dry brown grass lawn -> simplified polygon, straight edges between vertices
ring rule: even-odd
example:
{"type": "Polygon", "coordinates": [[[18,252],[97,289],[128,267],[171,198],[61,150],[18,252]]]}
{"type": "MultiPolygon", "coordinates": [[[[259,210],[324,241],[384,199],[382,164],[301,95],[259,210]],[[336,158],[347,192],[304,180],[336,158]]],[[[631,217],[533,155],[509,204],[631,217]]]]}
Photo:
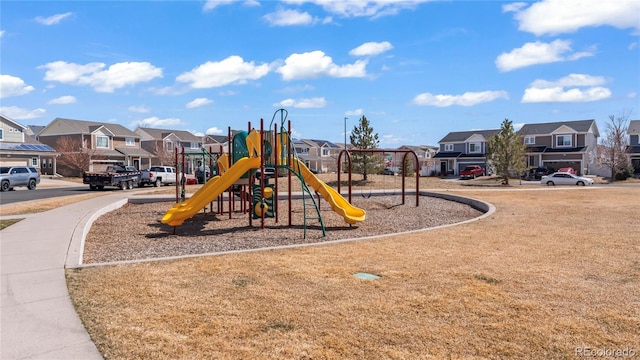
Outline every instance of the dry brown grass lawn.
{"type": "Polygon", "coordinates": [[[576,348],[631,350],[640,355],[640,241],[640,220],[637,209],[640,188],[558,188],[551,190],[466,189],[464,194],[489,201],[497,207],[497,213],[480,221],[421,233],[333,245],[187,259],[175,261],[78,269],[68,271],[69,292],[98,349],[109,359],[333,359],[502,358],[568,359],[576,357],[576,348]],[[359,280],[352,275],[360,271],[382,276],[377,280],[359,280]]]}

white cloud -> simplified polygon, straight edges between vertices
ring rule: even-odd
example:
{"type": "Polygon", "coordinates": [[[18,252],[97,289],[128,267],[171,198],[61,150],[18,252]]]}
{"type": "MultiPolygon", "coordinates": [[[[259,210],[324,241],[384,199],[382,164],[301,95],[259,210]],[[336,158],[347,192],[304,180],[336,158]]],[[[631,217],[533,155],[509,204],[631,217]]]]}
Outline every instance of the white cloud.
{"type": "Polygon", "coordinates": [[[508,53],[503,53],[496,58],[495,63],[500,72],[505,72],[533,65],[565,61],[572,61],[584,57],[594,55],[595,49],[589,50],[591,51],[571,53],[571,41],[558,39],[550,43],[538,42],[525,43],[522,47],[514,49],[508,53]]]}
{"type": "Polygon", "coordinates": [[[203,7],[202,11],[206,12],[210,11],[219,6],[227,5],[232,4],[239,1],[235,0],[207,0],[203,7]]]}
{"type": "Polygon", "coordinates": [[[285,81],[301,79],[312,79],[323,75],[327,76],[340,78],[353,77],[362,77],[366,76],[366,66],[369,61],[363,60],[359,60],[354,63],[340,66],[333,63],[333,59],[320,50],[298,54],[296,53],[291,55],[285,60],[285,64],[277,69],[276,71],[280,73],[285,81]]]}
{"type": "Polygon", "coordinates": [[[267,14],[262,17],[271,25],[274,26],[286,26],[305,25],[309,25],[315,22],[313,18],[308,12],[301,12],[296,10],[284,9],[279,9],[274,12],[267,14]]]}
{"type": "Polygon", "coordinates": [[[284,107],[303,108],[322,108],[326,106],[326,101],[324,97],[317,97],[315,98],[291,99],[292,98],[283,100],[278,103],[274,104],[275,107],[280,107],[280,106],[284,107]]]}
{"type": "Polygon", "coordinates": [[[35,21],[43,25],[50,26],[50,25],[54,25],[59,23],[63,20],[71,16],[73,12],[68,12],[66,13],[53,15],[49,17],[44,18],[39,16],[35,18],[35,21]]]}
{"type": "Polygon", "coordinates": [[[351,50],[350,50],[349,54],[353,56],[372,56],[380,54],[393,49],[393,45],[389,42],[386,41],[382,42],[368,42],[361,45],[351,50]]]}
{"type": "Polygon", "coordinates": [[[93,87],[95,91],[110,93],[119,88],[143,82],[147,82],[157,77],[162,77],[162,69],[155,67],[147,62],[125,62],[113,64],[103,71],[106,65],[102,63],[89,63],[85,65],[56,61],[38,67],[46,70],[44,79],[48,81],[55,81],[68,84],[79,85],[87,85],[93,87]]]}
{"type": "Polygon", "coordinates": [[[74,96],[66,95],[68,96],[63,96],[53,99],[48,102],[48,104],[70,104],[75,103],[78,101],[77,100],[74,96]]]}
{"type": "Polygon", "coordinates": [[[3,36],[5,32],[5,30],[0,30],[0,38],[3,37],[3,36]]]}
{"type": "Polygon", "coordinates": [[[430,93],[425,93],[417,95],[412,101],[415,105],[426,106],[446,107],[454,105],[465,106],[471,106],[500,99],[508,99],[508,93],[504,91],[483,91],[481,92],[466,92],[461,95],[443,95],[445,94],[434,95],[430,93]]]}
{"type": "Polygon", "coordinates": [[[534,3],[527,8],[521,8],[515,11],[515,18],[519,23],[519,30],[528,32],[538,35],[552,35],[564,33],[573,33],[584,27],[610,26],[620,29],[634,28],[639,31],[640,23],[637,18],[640,11],[640,2],[635,0],[601,1],[567,0],[544,0],[534,3]]]}
{"type": "Polygon", "coordinates": [[[627,97],[632,99],[637,97],[638,94],[635,92],[629,92],[631,93],[627,94],[627,97]]]}
{"type": "Polygon", "coordinates": [[[525,2],[516,2],[514,3],[504,4],[502,7],[503,12],[517,12],[521,10],[522,8],[527,6],[527,3],[525,2]]]}
{"type": "Polygon", "coordinates": [[[217,135],[225,133],[223,132],[225,131],[216,127],[213,127],[208,129],[205,132],[205,134],[212,135],[217,135]]]}
{"type": "Polygon", "coordinates": [[[149,113],[150,109],[148,107],[142,106],[129,106],[128,109],[130,112],[139,113],[149,113]]]}
{"type": "Polygon", "coordinates": [[[183,73],[176,78],[177,81],[187,83],[194,88],[205,88],[220,87],[231,84],[243,84],[250,80],[256,80],[268,74],[270,70],[270,66],[266,64],[256,66],[253,62],[246,62],[239,56],[233,55],[219,62],[207,62],[201,65],[189,72],[183,73]]]}
{"type": "Polygon", "coordinates": [[[37,118],[41,117],[45,115],[46,111],[45,109],[39,108],[33,110],[25,109],[14,106],[7,107],[0,107],[0,113],[4,114],[10,118],[18,120],[23,120],[37,118]]]}
{"type": "Polygon", "coordinates": [[[35,89],[34,87],[26,84],[21,78],[8,75],[0,75],[0,98],[4,98],[12,96],[18,96],[27,94],[35,89]]]}
{"type": "Polygon", "coordinates": [[[390,15],[394,15],[405,9],[414,9],[420,4],[431,0],[370,0],[348,1],[314,0],[284,0],[285,3],[300,5],[306,3],[312,3],[322,7],[327,12],[338,15],[342,17],[368,17],[375,18],[390,15]]]}
{"type": "Polygon", "coordinates": [[[212,100],[205,98],[197,98],[186,104],[186,107],[190,109],[199,107],[212,103],[212,100]]]}
{"type": "Polygon", "coordinates": [[[350,110],[346,111],[345,114],[347,116],[360,116],[364,114],[363,109],[359,108],[360,109],[350,110]]]}
{"type": "Polygon", "coordinates": [[[177,118],[168,118],[162,119],[155,117],[151,117],[135,122],[131,125],[142,127],[158,128],[169,127],[177,125],[182,124],[181,120],[177,118]]]}
{"type": "Polygon", "coordinates": [[[584,102],[597,101],[611,97],[611,92],[608,88],[600,86],[606,83],[606,78],[599,76],[594,76],[583,74],[571,74],[555,81],[542,80],[538,79],[531,83],[530,87],[526,89],[522,98],[521,102],[526,103],[555,102],[584,102]]]}

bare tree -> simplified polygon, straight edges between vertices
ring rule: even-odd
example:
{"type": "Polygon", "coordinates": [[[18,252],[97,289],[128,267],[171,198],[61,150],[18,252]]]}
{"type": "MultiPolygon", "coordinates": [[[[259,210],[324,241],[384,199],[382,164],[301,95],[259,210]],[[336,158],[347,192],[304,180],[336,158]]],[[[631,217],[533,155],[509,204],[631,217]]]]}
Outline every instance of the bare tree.
{"type": "Polygon", "coordinates": [[[605,134],[601,141],[601,146],[597,148],[602,152],[598,155],[603,164],[609,168],[611,172],[611,179],[614,180],[617,176],[626,178],[625,174],[628,170],[630,166],[629,160],[626,153],[628,145],[627,131],[630,111],[624,111],[620,116],[609,115],[609,121],[607,122],[605,134]]]}
{"type": "Polygon", "coordinates": [[[61,165],[69,169],[77,176],[82,176],[83,171],[89,170],[92,158],[94,152],[89,149],[83,148],[81,139],[69,136],[65,136],[59,138],[56,142],[55,150],[61,154],[57,161],[61,165]]]}
{"type": "Polygon", "coordinates": [[[158,165],[165,166],[176,166],[175,156],[175,152],[178,151],[177,147],[173,145],[173,151],[166,148],[167,144],[163,141],[155,141],[155,154],[159,163],[158,165]]]}

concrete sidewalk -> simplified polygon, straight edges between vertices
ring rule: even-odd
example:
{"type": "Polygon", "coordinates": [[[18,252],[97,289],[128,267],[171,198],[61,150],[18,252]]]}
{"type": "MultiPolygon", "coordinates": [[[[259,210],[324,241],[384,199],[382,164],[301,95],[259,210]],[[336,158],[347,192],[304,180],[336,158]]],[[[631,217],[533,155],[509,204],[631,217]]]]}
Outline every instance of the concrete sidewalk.
{"type": "Polygon", "coordinates": [[[133,194],[129,192],[119,192],[98,197],[37,214],[31,214],[23,220],[4,229],[0,233],[1,272],[0,359],[80,359],[87,360],[103,358],[89,337],[70,300],[65,278],[65,265],[78,265],[82,255],[82,243],[90,222],[102,213],[101,209],[110,209],[121,205],[133,194]]]}

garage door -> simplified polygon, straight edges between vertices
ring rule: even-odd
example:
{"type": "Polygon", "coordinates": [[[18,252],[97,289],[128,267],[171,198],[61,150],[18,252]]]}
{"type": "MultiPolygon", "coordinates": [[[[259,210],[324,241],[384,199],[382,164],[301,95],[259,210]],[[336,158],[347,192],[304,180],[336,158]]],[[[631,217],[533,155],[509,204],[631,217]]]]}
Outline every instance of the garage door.
{"type": "Polygon", "coordinates": [[[24,161],[6,161],[2,160],[4,161],[0,161],[0,166],[27,166],[28,164],[28,162],[23,160],[24,161]]]}

